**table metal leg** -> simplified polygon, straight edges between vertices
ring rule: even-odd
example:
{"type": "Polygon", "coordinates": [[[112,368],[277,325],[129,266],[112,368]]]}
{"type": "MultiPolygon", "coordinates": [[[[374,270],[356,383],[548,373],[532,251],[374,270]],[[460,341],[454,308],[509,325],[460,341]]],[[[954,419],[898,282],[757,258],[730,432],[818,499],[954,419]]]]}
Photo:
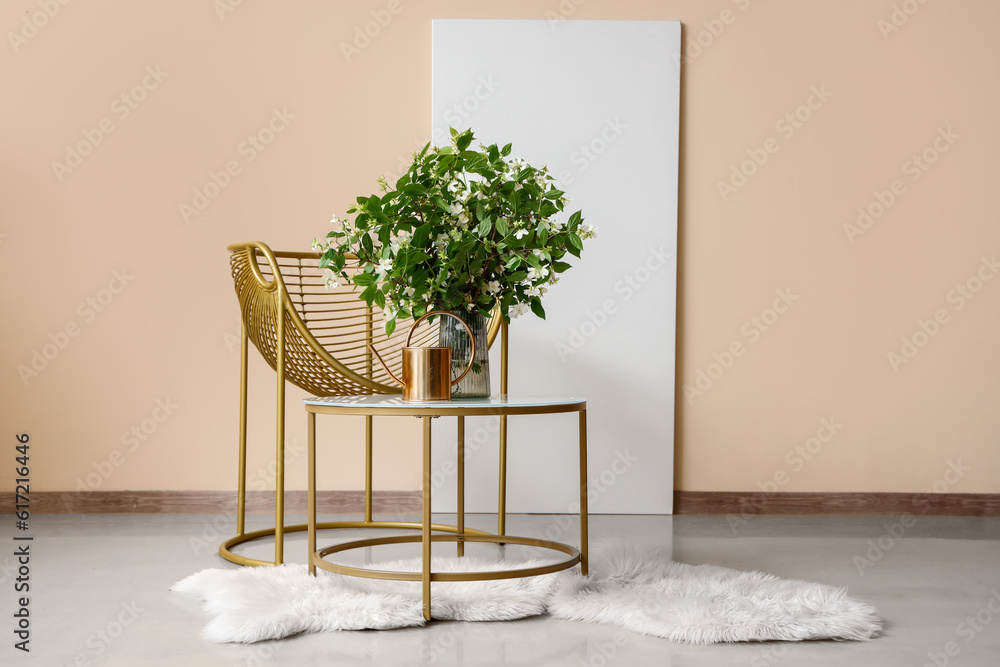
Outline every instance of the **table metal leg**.
{"type": "Polygon", "coordinates": [[[308,546],[308,572],[315,576],[316,570],[314,559],[317,538],[316,533],[316,456],[315,434],[316,414],[308,411],[307,426],[308,436],[307,451],[308,463],[307,478],[308,546]]]}
{"type": "Polygon", "coordinates": [[[457,557],[464,557],[464,541],[461,536],[464,532],[465,519],[464,512],[464,501],[465,491],[464,487],[465,477],[465,418],[462,416],[457,416],[457,423],[457,528],[459,536],[457,540],[457,557]]]}
{"type": "Polygon", "coordinates": [[[507,454],[507,416],[500,416],[500,423],[499,446],[499,476],[498,523],[497,535],[505,535],[506,501],[507,454]]]}
{"type": "Polygon", "coordinates": [[[580,410],[579,415],[579,442],[580,452],[579,457],[580,487],[581,557],[581,572],[585,577],[588,573],[588,493],[587,470],[587,435],[586,410],[580,410]]]}
{"type": "Polygon", "coordinates": [[[422,573],[423,613],[425,620],[431,620],[431,527],[432,523],[431,508],[431,416],[423,417],[423,506],[422,539],[422,573]]]}

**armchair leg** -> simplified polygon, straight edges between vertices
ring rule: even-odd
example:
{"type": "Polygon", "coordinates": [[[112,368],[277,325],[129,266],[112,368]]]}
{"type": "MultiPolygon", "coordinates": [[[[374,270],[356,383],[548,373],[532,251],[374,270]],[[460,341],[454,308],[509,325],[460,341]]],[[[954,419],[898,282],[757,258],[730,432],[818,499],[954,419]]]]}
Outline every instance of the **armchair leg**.
{"type": "Polygon", "coordinates": [[[277,387],[276,476],[275,515],[275,565],[283,564],[284,512],[284,473],[285,453],[284,449],[285,425],[285,390],[284,363],[285,359],[284,342],[284,314],[282,311],[277,318],[277,387]]]}
{"type": "Polygon", "coordinates": [[[246,486],[246,442],[248,377],[247,373],[248,363],[248,335],[245,323],[241,323],[241,377],[240,400],[239,447],[237,513],[237,536],[242,536],[245,532],[246,486]]]}
{"type": "Polygon", "coordinates": [[[365,417],[366,425],[366,468],[365,491],[365,523],[371,523],[373,519],[372,510],[373,463],[373,417],[369,415],[365,417]]]}

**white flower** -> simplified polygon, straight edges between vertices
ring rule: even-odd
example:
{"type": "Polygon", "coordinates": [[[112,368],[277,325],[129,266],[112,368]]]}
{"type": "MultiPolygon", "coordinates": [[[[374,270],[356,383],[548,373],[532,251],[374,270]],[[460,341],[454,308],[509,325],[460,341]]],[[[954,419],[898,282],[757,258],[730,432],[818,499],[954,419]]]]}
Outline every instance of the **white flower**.
{"type": "Polygon", "coordinates": [[[384,310],[383,309],[384,316],[386,320],[391,320],[395,319],[395,318],[398,313],[398,309],[388,304],[384,310]]]}
{"type": "Polygon", "coordinates": [[[538,286],[532,286],[525,289],[525,294],[532,297],[541,297],[542,293],[538,286]]]}
{"type": "Polygon", "coordinates": [[[519,229],[514,232],[514,235],[516,239],[520,239],[522,238],[529,233],[529,230],[525,229],[519,229]]]}
{"type": "Polygon", "coordinates": [[[470,219],[467,211],[463,211],[458,218],[460,224],[464,227],[468,225],[470,219]]]}
{"type": "Polygon", "coordinates": [[[597,235],[598,228],[588,224],[584,224],[579,229],[579,234],[582,239],[587,239],[596,237],[597,235]]]}
{"type": "Polygon", "coordinates": [[[500,291],[501,287],[499,281],[493,280],[487,283],[485,287],[487,293],[491,295],[495,294],[500,291]]]}
{"type": "Polygon", "coordinates": [[[458,215],[463,212],[464,208],[460,205],[458,204],[452,204],[451,206],[451,210],[454,215],[458,215]]]}
{"type": "Polygon", "coordinates": [[[405,297],[411,298],[413,297],[415,293],[415,289],[411,286],[409,286],[405,288],[403,292],[405,297]]]}
{"type": "Polygon", "coordinates": [[[335,289],[339,287],[340,285],[338,281],[336,272],[329,268],[325,268],[323,275],[324,284],[327,289],[333,288],[335,289]]]}
{"type": "Polygon", "coordinates": [[[315,250],[320,251],[325,249],[325,244],[321,242],[318,238],[314,238],[311,243],[311,247],[315,250]]]}
{"type": "Polygon", "coordinates": [[[514,191],[516,192],[521,190],[523,186],[522,187],[521,183],[516,183],[514,187],[514,191]]]}
{"type": "Polygon", "coordinates": [[[384,258],[379,261],[377,267],[377,271],[381,274],[386,274],[392,270],[392,258],[384,258]]]}
{"type": "Polygon", "coordinates": [[[333,214],[330,223],[335,225],[337,224],[341,224],[343,221],[335,214],[333,214]]]}
{"type": "Polygon", "coordinates": [[[525,304],[515,304],[509,309],[509,314],[512,319],[515,319],[526,313],[530,311],[530,307],[525,304]]]}
{"type": "Polygon", "coordinates": [[[543,267],[541,268],[529,267],[527,271],[527,277],[529,281],[533,281],[537,280],[542,279],[549,275],[549,270],[543,267]]]}

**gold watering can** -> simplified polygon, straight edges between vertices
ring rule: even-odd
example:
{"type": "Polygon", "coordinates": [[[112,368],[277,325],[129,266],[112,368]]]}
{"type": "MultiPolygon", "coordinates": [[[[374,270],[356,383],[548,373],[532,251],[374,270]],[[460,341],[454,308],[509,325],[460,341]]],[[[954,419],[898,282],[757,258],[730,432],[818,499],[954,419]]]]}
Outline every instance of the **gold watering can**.
{"type": "Polygon", "coordinates": [[[411,327],[402,350],[402,380],[395,376],[372,345],[367,346],[393,379],[403,387],[403,401],[451,400],[451,387],[461,381],[472,368],[475,361],[476,347],[474,335],[468,324],[457,316],[447,311],[438,310],[427,313],[415,321],[411,327]],[[450,381],[451,373],[451,347],[409,347],[410,340],[419,323],[431,315],[447,315],[459,320],[468,331],[471,343],[471,351],[469,363],[464,372],[454,381],[450,381]]]}

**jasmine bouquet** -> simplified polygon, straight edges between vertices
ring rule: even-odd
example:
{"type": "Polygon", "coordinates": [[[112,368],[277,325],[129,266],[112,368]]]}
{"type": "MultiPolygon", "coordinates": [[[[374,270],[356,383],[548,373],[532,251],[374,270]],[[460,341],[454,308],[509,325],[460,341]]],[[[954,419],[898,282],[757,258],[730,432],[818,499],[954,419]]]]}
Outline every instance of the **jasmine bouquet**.
{"type": "Polygon", "coordinates": [[[563,191],[555,188],[546,167],[536,168],[510,155],[511,144],[471,147],[474,132],[451,130],[452,145],[438,148],[428,144],[413,157],[410,167],[391,187],[383,177],[379,179],[381,195],[360,196],[346,212],[355,217],[342,220],[335,215],[332,222],[340,227],[328,233],[326,241],[314,240],[313,247],[324,252],[321,261],[327,287],[352,283],[361,289],[360,298],[384,310],[387,335],[393,332],[398,317],[418,317],[432,310],[479,312],[486,318],[497,305],[506,322],[529,311],[544,319],[541,298],[569,266],[567,255],[579,257],[585,240],[594,236],[597,229],[584,224],[580,210],[560,220],[567,201],[563,191]],[[357,269],[350,274],[345,270],[348,254],[358,257],[357,269]]]}

